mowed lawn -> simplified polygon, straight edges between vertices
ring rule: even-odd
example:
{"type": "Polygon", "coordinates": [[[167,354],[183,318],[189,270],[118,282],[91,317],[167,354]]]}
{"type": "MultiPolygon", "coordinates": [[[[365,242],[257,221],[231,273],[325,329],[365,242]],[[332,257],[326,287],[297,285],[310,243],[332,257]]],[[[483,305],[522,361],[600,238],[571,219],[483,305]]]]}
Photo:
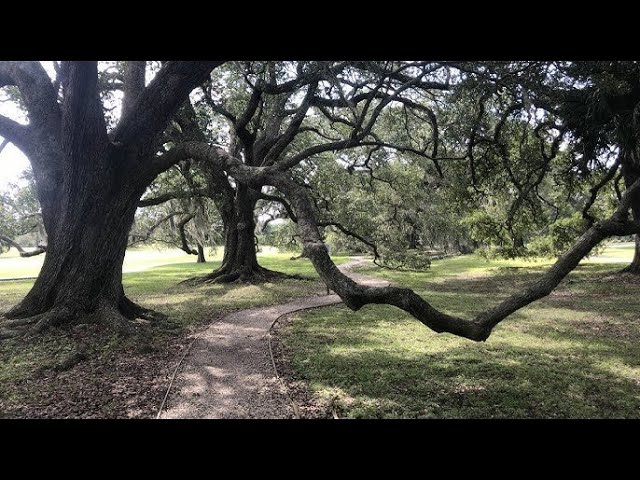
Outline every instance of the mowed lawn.
{"type": "MultiPolygon", "coordinates": [[[[176,248],[172,249],[147,247],[127,249],[123,266],[123,273],[142,271],[156,266],[195,262],[196,257],[176,248]]],[[[0,255],[0,280],[4,278],[20,278],[37,276],[44,260],[44,254],[33,257],[21,258],[15,249],[11,249],[0,255]]],[[[223,249],[219,248],[215,253],[206,255],[207,260],[218,261],[222,260],[223,249]]]]}
{"type": "MultiPolygon", "coordinates": [[[[340,305],[296,315],[279,332],[286,359],[297,378],[305,381],[317,403],[336,408],[340,416],[362,418],[640,418],[640,279],[610,275],[626,264],[605,263],[607,258],[633,258],[633,244],[613,244],[601,257],[584,261],[550,296],[518,312],[500,324],[486,343],[476,343],[447,334],[436,334],[395,307],[370,305],[355,313],[340,305]]],[[[424,273],[405,273],[369,268],[362,271],[414,289],[436,307],[450,313],[470,318],[538,277],[550,261],[486,261],[474,254],[433,262],[432,269],[424,273]]]]}

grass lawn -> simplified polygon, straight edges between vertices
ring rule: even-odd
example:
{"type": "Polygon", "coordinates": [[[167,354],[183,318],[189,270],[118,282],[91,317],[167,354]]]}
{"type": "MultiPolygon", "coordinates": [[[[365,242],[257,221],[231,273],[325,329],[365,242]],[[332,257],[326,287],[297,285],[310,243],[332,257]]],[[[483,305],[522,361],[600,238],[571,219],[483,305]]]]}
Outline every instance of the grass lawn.
{"type": "MultiPolygon", "coordinates": [[[[137,248],[128,248],[123,265],[123,273],[135,272],[162,265],[186,263],[195,262],[195,256],[190,255],[179,249],[154,248],[154,247],[145,246],[137,248]]],[[[16,249],[12,249],[0,255],[0,278],[12,278],[33,277],[37,276],[44,260],[44,254],[33,257],[21,258],[16,249]]],[[[221,261],[223,253],[223,248],[218,248],[213,256],[207,252],[206,257],[208,261],[221,261]]]]}
{"type": "Polygon", "coordinates": [[[613,243],[609,244],[605,250],[596,257],[595,256],[595,261],[599,261],[601,262],[606,259],[613,259],[619,262],[623,260],[628,260],[630,262],[633,258],[635,246],[635,242],[622,242],[618,243],[613,243]]]}
{"type": "MultiPolygon", "coordinates": [[[[341,305],[296,315],[279,331],[286,358],[296,377],[305,380],[318,404],[334,404],[341,416],[360,418],[582,418],[602,417],[640,418],[640,280],[608,276],[625,264],[602,263],[599,257],[585,261],[548,297],[518,312],[498,326],[486,343],[476,343],[446,334],[436,334],[405,313],[393,307],[369,305],[354,313],[341,305]]],[[[469,318],[536,278],[551,261],[486,261],[476,256],[470,255],[433,262],[431,270],[421,273],[405,273],[369,268],[363,271],[412,288],[439,309],[469,318]]],[[[605,250],[603,258],[633,257],[633,245],[614,244],[614,253],[605,250]]]]}
{"type": "MultiPolygon", "coordinates": [[[[30,340],[15,339],[0,341],[0,416],[31,416],[33,408],[36,416],[83,416],[84,412],[92,409],[96,416],[105,417],[132,416],[126,413],[128,398],[119,403],[110,396],[90,405],[85,405],[83,397],[89,396],[89,384],[95,383],[93,395],[104,395],[104,391],[112,388],[115,381],[102,368],[114,368],[126,361],[144,363],[157,352],[166,352],[175,348],[172,341],[232,310],[286,302],[292,298],[326,292],[310,262],[305,259],[290,261],[291,254],[269,254],[259,255],[260,264],[268,268],[312,277],[311,281],[286,280],[258,285],[223,285],[207,284],[195,287],[177,285],[181,280],[208,273],[219,265],[219,260],[201,264],[195,264],[195,257],[187,256],[189,263],[171,263],[172,251],[155,256],[142,250],[143,255],[135,256],[138,267],[165,262],[169,264],[123,275],[124,290],[130,298],[144,306],[156,309],[168,315],[168,320],[150,324],[150,343],[142,347],[132,340],[123,338],[105,331],[53,331],[30,340]],[[94,362],[94,370],[87,369],[86,378],[81,378],[84,362],[68,372],[57,373],[61,363],[80,346],[94,362]],[[78,386],[55,400],[63,404],[56,412],[42,413],[53,397],[67,388],[65,382],[77,382],[78,386]],[[33,382],[49,382],[43,385],[33,382]]],[[[32,285],[34,280],[0,281],[0,316],[23,297],[32,285]]],[[[122,370],[129,373],[115,372],[131,392],[140,372],[131,371],[131,365],[123,365],[122,370]]],[[[175,358],[166,355],[158,360],[175,365],[175,358]]],[[[347,262],[349,257],[333,257],[337,264],[347,262]]],[[[159,394],[166,386],[166,378],[157,387],[159,394]]],[[[154,397],[156,408],[162,398],[161,394],[154,397]]],[[[145,416],[150,412],[142,412],[138,416],[145,416]]]]}

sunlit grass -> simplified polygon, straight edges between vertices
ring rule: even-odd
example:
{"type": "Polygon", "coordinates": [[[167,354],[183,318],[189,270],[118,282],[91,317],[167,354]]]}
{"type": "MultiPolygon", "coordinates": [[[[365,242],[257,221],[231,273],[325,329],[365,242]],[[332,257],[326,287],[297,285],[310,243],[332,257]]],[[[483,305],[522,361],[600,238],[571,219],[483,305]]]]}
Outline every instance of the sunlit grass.
{"type": "MultiPolygon", "coordinates": [[[[140,271],[160,265],[191,262],[195,263],[196,257],[185,253],[184,251],[177,249],[160,249],[152,247],[146,247],[142,248],[127,249],[123,266],[123,272],[129,272],[140,271]]],[[[34,277],[38,275],[44,260],[44,255],[40,255],[33,257],[22,258],[15,249],[11,249],[10,251],[0,255],[0,278],[9,278],[34,277]]],[[[218,249],[214,256],[207,256],[208,259],[215,260],[220,260],[222,257],[223,249],[218,249]]]]}
{"type": "Polygon", "coordinates": [[[620,243],[611,243],[603,252],[599,253],[595,261],[606,259],[614,258],[620,261],[629,262],[633,259],[635,248],[635,242],[622,242],[620,243]]]}
{"type": "MultiPolygon", "coordinates": [[[[127,249],[123,265],[123,272],[125,273],[141,271],[164,265],[185,264],[196,263],[196,256],[190,255],[179,249],[174,248],[170,249],[164,247],[145,246],[127,249]]],[[[22,258],[15,249],[11,249],[0,255],[0,278],[13,278],[34,277],[38,275],[44,260],[44,255],[22,258]]],[[[264,247],[262,252],[258,252],[258,257],[266,262],[265,266],[274,265],[283,260],[288,260],[292,254],[278,253],[271,247],[264,247]]],[[[209,266],[221,262],[225,249],[221,247],[214,250],[206,250],[205,255],[209,266]]],[[[293,273],[298,273],[296,269],[303,268],[292,262],[293,273]]]]}
{"type": "MultiPolygon", "coordinates": [[[[297,376],[306,380],[315,397],[321,402],[335,405],[344,417],[428,418],[567,417],[575,418],[610,417],[640,418],[640,282],[622,284],[610,275],[625,264],[599,264],[589,261],[580,267],[550,296],[516,313],[499,325],[486,343],[475,343],[447,334],[436,334],[402,311],[389,306],[369,305],[355,313],[342,306],[312,311],[297,315],[282,332],[282,342],[297,376]]],[[[476,255],[434,261],[431,269],[422,273],[408,273],[369,268],[365,271],[414,289],[436,307],[450,313],[470,318],[539,276],[552,261],[486,261],[476,255]]]]}

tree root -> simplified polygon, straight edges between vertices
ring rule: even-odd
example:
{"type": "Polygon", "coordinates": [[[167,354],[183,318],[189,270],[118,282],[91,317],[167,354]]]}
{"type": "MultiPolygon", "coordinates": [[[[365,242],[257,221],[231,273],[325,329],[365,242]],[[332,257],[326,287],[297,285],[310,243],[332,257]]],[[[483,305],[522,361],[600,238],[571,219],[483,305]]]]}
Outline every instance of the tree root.
{"type": "Polygon", "coordinates": [[[137,318],[153,321],[159,321],[168,319],[166,315],[152,309],[146,308],[139,305],[132,301],[127,296],[123,296],[120,301],[118,306],[121,313],[130,320],[134,320],[137,318]]]}
{"type": "Polygon", "coordinates": [[[140,326],[127,317],[116,308],[110,305],[103,305],[96,310],[89,318],[89,319],[95,323],[104,325],[119,334],[122,334],[127,336],[140,334],[140,326]]]}
{"type": "Polygon", "coordinates": [[[39,310],[32,305],[28,304],[28,302],[24,300],[22,302],[12,308],[4,314],[5,318],[10,319],[22,319],[32,317],[37,313],[33,312],[39,310]]]}
{"type": "Polygon", "coordinates": [[[21,333],[17,331],[8,329],[0,328],[0,340],[3,340],[13,338],[20,336],[21,333]]]}
{"type": "Polygon", "coordinates": [[[11,327],[15,330],[0,328],[0,338],[9,338],[21,336],[29,336],[37,334],[52,326],[55,326],[68,318],[68,313],[67,309],[55,308],[48,311],[30,316],[6,320],[2,322],[2,327],[11,327]],[[27,327],[33,325],[25,331],[23,327],[27,327]]]}
{"type": "Polygon", "coordinates": [[[75,316],[67,307],[58,307],[34,316],[32,319],[37,319],[35,324],[27,333],[28,336],[34,335],[42,332],[50,327],[57,326],[63,323],[71,321],[75,316]]]}
{"type": "Polygon", "coordinates": [[[21,318],[13,318],[0,322],[0,339],[10,338],[20,336],[30,337],[39,334],[52,327],[71,325],[78,323],[93,323],[102,325],[122,335],[135,335],[144,340],[145,334],[140,324],[134,321],[137,318],[153,321],[164,320],[167,316],[159,312],[140,306],[123,296],[117,305],[105,299],[101,299],[93,312],[84,312],[80,309],[76,310],[66,306],[55,306],[47,311],[28,316],[26,308],[20,308],[21,318]]]}
{"type": "Polygon", "coordinates": [[[60,372],[69,370],[81,362],[88,358],[86,352],[82,351],[75,351],[66,356],[58,363],[53,367],[54,370],[60,372]]]}
{"type": "Polygon", "coordinates": [[[636,265],[631,264],[619,271],[618,273],[623,274],[625,274],[640,275],[640,268],[636,265]]]}
{"type": "Polygon", "coordinates": [[[12,319],[8,319],[2,322],[2,326],[7,327],[19,327],[29,325],[38,321],[38,317],[31,316],[31,317],[12,319]]]}
{"type": "Polygon", "coordinates": [[[190,278],[179,283],[179,285],[185,284],[193,286],[207,283],[220,284],[236,283],[257,284],[269,282],[275,280],[295,279],[296,280],[310,280],[310,278],[295,274],[291,274],[270,270],[260,266],[258,269],[249,269],[231,270],[227,268],[221,268],[203,277],[196,277],[190,278]]]}

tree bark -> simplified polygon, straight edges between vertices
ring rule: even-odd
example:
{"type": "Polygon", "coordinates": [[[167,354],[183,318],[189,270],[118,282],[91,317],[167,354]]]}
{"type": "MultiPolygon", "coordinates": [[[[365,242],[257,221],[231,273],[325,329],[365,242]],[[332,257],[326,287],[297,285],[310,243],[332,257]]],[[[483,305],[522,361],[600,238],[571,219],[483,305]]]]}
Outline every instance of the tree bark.
{"type": "Polygon", "coordinates": [[[223,220],[225,236],[225,245],[222,264],[217,270],[202,278],[190,279],[195,283],[207,282],[216,283],[242,282],[247,283],[259,283],[281,278],[303,278],[297,275],[291,275],[267,269],[259,265],[256,252],[254,213],[259,194],[244,184],[237,181],[234,198],[229,198],[218,207],[223,220]]]}
{"type": "Polygon", "coordinates": [[[629,265],[622,270],[622,273],[630,273],[640,275],[640,234],[635,235],[635,252],[634,257],[630,265],[629,265]]]}
{"type": "MultiPolygon", "coordinates": [[[[37,330],[53,325],[69,323],[103,322],[119,330],[132,330],[132,325],[128,321],[138,317],[153,318],[153,312],[138,306],[125,297],[122,285],[122,267],[129,231],[132,224],[138,201],[145,188],[143,184],[137,185],[122,183],[121,154],[108,148],[85,156],[77,168],[66,171],[58,193],[59,200],[55,216],[52,209],[42,209],[49,240],[45,258],[41,271],[32,289],[23,300],[6,314],[7,318],[32,318],[37,330]]],[[[39,184],[38,189],[53,189],[53,186],[39,184]]]]}
{"type": "Polygon", "coordinates": [[[247,282],[260,281],[262,267],[258,265],[254,237],[255,226],[254,211],[257,200],[256,196],[245,184],[237,183],[236,191],[232,209],[227,209],[222,215],[225,234],[225,245],[222,265],[204,280],[222,283],[238,281],[247,282]]]}
{"type": "MultiPolygon", "coordinates": [[[[626,187],[629,188],[636,181],[640,178],[640,146],[637,142],[629,151],[622,155],[622,172],[626,187]]],[[[640,274],[640,234],[635,235],[635,253],[631,264],[624,268],[620,273],[625,273],[640,274]]],[[[631,208],[633,217],[636,221],[640,220],[640,193],[636,193],[632,199],[631,204],[631,208]]]]}
{"type": "Polygon", "coordinates": [[[197,256],[197,263],[206,263],[206,261],[204,253],[204,248],[199,242],[197,245],[198,258],[197,256]]]}

